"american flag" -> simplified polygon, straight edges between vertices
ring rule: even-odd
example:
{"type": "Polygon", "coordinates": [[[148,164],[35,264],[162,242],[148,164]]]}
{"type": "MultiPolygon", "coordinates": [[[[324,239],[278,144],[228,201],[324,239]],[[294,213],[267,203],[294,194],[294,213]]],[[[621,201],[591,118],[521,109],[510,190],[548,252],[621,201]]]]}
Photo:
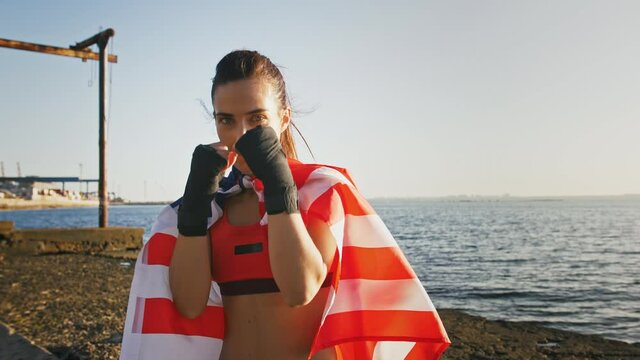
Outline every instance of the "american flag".
{"type": "MultiPolygon", "coordinates": [[[[451,343],[435,308],[422,284],[387,227],[358,189],[347,168],[321,164],[306,164],[292,158],[286,158],[298,189],[299,207],[302,214],[312,212],[326,220],[337,243],[336,269],[320,324],[312,344],[308,359],[324,348],[334,346],[339,360],[389,360],[438,359],[451,343]]],[[[163,359],[219,359],[225,334],[223,304],[219,285],[213,280],[207,306],[201,315],[193,319],[182,317],[173,303],[169,282],[169,266],[177,235],[177,211],[181,203],[181,198],[162,209],[152,227],[150,237],[144,240],[135,265],[124,328],[120,360],[163,359]]],[[[208,219],[209,228],[221,217],[224,199],[244,188],[252,187],[258,196],[261,225],[268,225],[268,217],[264,209],[263,184],[258,178],[241,173],[233,166],[220,183],[220,187],[211,202],[211,215],[208,219]]]]}

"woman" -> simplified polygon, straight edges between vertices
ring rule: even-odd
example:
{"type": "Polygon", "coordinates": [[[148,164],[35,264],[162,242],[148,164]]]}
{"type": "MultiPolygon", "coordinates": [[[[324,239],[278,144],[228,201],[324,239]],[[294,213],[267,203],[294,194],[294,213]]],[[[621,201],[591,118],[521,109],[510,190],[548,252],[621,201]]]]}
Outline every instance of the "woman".
{"type": "Polygon", "coordinates": [[[190,171],[182,198],[164,208],[152,226],[150,238],[145,240],[135,265],[123,334],[121,360],[172,359],[222,359],[361,360],[438,359],[450,342],[436,311],[421,283],[386,226],[358,190],[347,169],[326,164],[306,164],[298,161],[291,133],[291,111],[281,73],[269,59],[254,51],[238,50],[227,54],[217,65],[211,93],[219,142],[197,146],[193,152],[190,171]]]}
{"type": "MultiPolygon", "coordinates": [[[[268,215],[268,255],[264,249],[262,253],[270,262],[273,279],[279,289],[268,292],[246,291],[225,296],[225,288],[221,286],[225,320],[225,339],[220,359],[307,359],[315,333],[319,326],[329,287],[321,287],[331,267],[337,244],[325,222],[312,217],[305,223],[298,208],[297,190],[286,159],[297,157],[290,132],[291,110],[287,101],[284,82],[277,68],[265,57],[250,51],[236,51],[225,56],[218,65],[211,93],[214,106],[214,116],[219,142],[198,146],[194,151],[191,168],[178,218],[179,233],[170,267],[170,284],[175,304],[180,313],[189,318],[198,317],[206,307],[213,274],[224,273],[224,263],[211,261],[211,241],[221,242],[234,240],[209,236],[207,221],[211,198],[216,192],[225,169],[232,165],[244,174],[257,177],[264,183],[265,209],[268,215]]],[[[250,188],[225,200],[226,225],[239,231],[252,229],[260,234],[260,218],[257,193],[250,188]]],[[[333,347],[319,352],[312,359],[335,359],[333,347]]],[[[230,255],[234,260],[244,255],[230,255]]]]}

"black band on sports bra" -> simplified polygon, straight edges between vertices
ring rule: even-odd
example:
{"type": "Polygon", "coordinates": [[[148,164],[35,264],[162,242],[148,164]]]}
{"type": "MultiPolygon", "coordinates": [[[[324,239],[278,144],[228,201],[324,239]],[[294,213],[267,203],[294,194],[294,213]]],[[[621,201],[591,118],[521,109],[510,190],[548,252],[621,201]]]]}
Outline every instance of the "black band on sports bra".
{"type": "Polygon", "coordinates": [[[253,253],[262,252],[263,248],[262,243],[254,243],[252,244],[236,245],[234,248],[234,254],[237,255],[253,253]]]}
{"type": "MultiPolygon", "coordinates": [[[[279,292],[280,290],[275,282],[274,278],[267,278],[265,279],[252,279],[219,283],[221,294],[227,296],[253,294],[262,293],[279,292]]],[[[320,288],[331,286],[333,277],[333,272],[329,272],[320,288]]]]}

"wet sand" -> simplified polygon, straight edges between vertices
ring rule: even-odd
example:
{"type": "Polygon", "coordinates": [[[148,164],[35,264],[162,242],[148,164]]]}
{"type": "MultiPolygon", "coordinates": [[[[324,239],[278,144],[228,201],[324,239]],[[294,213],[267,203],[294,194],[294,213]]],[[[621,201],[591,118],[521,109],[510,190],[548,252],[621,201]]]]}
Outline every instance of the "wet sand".
{"type": "MultiPolygon", "coordinates": [[[[50,255],[0,255],[0,319],[24,336],[63,359],[118,359],[129,291],[133,274],[135,254],[90,255],[65,253],[50,255]],[[129,259],[111,256],[128,256],[129,259]]],[[[444,352],[443,359],[640,359],[640,345],[610,340],[594,335],[586,335],[543,327],[529,322],[492,321],[454,309],[437,309],[453,344],[444,352]]]]}

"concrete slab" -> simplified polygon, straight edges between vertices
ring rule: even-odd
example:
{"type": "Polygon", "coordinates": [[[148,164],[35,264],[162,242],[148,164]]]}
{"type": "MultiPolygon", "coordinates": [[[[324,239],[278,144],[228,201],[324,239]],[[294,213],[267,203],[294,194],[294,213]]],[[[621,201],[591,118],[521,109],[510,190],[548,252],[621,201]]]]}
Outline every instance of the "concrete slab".
{"type": "Polygon", "coordinates": [[[142,243],[144,228],[126,227],[110,227],[104,228],[88,227],[80,228],[54,228],[13,230],[9,239],[5,239],[0,242],[0,247],[9,253],[15,252],[29,254],[76,253],[85,253],[94,254],[106,251],[129,251],[141,249],[142,243]]]}
{"type": "Polygon", "coordinates": [[[13,329],[3,322],[0,322],[0,359],[25,360],[61,360],[45,349],[31,342],[31,341],[19,334],[13,329]]]}

